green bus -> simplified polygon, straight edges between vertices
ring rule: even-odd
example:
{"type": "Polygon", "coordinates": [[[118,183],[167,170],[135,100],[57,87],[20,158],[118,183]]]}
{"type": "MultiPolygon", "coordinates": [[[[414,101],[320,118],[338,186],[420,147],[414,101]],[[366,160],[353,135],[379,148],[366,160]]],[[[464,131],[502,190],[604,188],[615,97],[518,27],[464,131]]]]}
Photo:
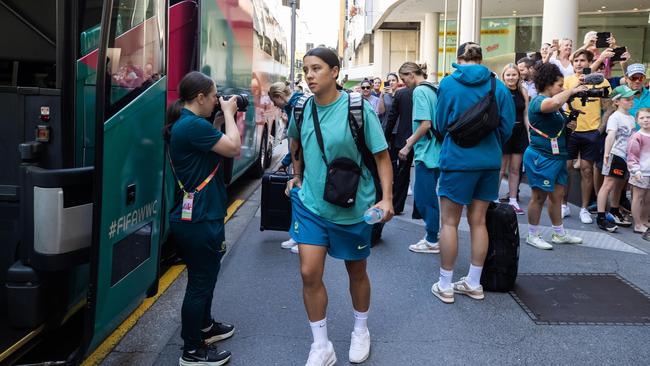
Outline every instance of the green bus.
{"type": "Polygon", "coordinates": [[[270,83],[285,79],[289,72],[285,40],[279,24],[263,0],[0,0],[0,32],[4,33],[0,54],[0,295],[0,364],[14,362],[47,334],[69,324],[70,318],[82,319],[71,334],[79,335],[70,359],[76,364],[96,348],[145,298],[156,293],[163,255],[174,247],[167,239],[167,214],[175,189],[166,157],[161,133],[167,104],[177,98],[176,86],[184,74],[197,69],[213,77],[221,94],[241,94],[250,101],[247,110],[238,112],[236,118],[242,138],[242,155],[232,160],[232,184],[246,172],[259,177],[270,163],[274,145],[279,144],[282,128],[279,110],[273,106],[266,92],[270,83]]]}

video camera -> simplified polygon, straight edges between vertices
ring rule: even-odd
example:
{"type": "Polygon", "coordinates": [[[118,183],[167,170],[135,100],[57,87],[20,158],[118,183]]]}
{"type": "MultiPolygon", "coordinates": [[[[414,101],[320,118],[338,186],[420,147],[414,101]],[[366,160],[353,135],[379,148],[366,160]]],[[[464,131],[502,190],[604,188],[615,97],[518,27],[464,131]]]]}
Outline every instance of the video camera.
{"type": "MultiPolygon", "coordinates": [[[[569,106],[573,100],[577,98],[580,99],[582,106],[586,106],[586,103],[592,98],[608,98],[609,94],[609,87],[605,87],[601,88],[593,88],[582,92],[578,92],[569,99],[569,106]]],[[[584,68],[583,72],[584,78],[584,84],[593,85],[598,85],[604,82],[605,78],[603,74],[597,73],[592,74],[590,68],[584,68]]]]}

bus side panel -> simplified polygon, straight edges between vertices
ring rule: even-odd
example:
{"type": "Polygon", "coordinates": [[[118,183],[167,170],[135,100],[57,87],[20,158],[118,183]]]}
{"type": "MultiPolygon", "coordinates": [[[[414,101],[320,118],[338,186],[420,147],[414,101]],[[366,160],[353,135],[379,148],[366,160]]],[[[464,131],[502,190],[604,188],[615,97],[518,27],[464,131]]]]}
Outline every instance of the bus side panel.
{"type": "Polygon", "coordinates": [[[256,126],[253,110],[259,103],[260,85],[252,83],[253,37],[252,4],[250,0],[240,0],[237,5],[228,0],[203,0],[201,4],[201,18],[199,70],[212,77],[216,82],[220,94],[242,93],[253,96],[250,99],[251,105],[245,116],[238,116],[237,121],[242,141],[242,153],[234,160],[233,177],[237,177],[255,161],[259,148],[259,135],[256,131],[256,126]]]}
{"type": "Polygon", "coordinates": [[[163,142],[160,135],[164,120],[167,78],[163,77],[118,113],[109,119],[104,126],[104,150],[111,153],[104,155],[104,176],[101,236],[100,255],[97,284],[95,327],[92,349],[125,319],[142,300],[145,294],[142,289],[150,286],[155,279],[159,256],[160,227],[162,218],[163,142]],[[128,204],[129,190],[135,190],[135,199],[128,204]]]}

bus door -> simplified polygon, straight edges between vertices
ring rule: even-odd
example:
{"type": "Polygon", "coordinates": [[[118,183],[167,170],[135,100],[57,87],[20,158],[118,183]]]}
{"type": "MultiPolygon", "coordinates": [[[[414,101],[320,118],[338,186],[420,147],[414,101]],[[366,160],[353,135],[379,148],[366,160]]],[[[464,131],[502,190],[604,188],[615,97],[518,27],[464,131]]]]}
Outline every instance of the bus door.
{"type": "Polygon", "coordinates": [[[148,293],[156,290],[159,267],[160,230],[163,213],[162,200],[164,145],[161,133],[165,120],[167,80],[166,69],[167,0],[106,0],[103,4],[97,62],[95,141],[93,193],[93,239],[90,257],[91,264],[85,330],[85,352],[95,349],[141,302],[148,293]]]}

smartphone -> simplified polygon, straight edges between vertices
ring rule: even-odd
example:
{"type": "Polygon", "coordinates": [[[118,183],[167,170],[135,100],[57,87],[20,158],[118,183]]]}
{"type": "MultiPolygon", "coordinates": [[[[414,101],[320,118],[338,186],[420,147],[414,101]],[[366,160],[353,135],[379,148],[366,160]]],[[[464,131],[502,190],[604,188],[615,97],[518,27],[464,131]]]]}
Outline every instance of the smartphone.
{"type": "Polygon", "coordinates": [[[619,61],[623,61],[627,59],[622,58],[622,56],[626,51],[626,47],[618,47],[614,49],[613,48],[614,55],[611,59],[612,62],[619,61]]]}
{"type": "Polygon", "coordinates": [[[588,75],[591,74],[592,71],[590,67],[584,67],[583,69],[583,73],[584,75],[588,75]]]}
{"type": "Polygon", "coordinates": [[[609,47],[609,44],[608,39],[611,38],[611,32],[597,32],[597,36],[596,45],[597,48],[605,48],[609,47]]]}

